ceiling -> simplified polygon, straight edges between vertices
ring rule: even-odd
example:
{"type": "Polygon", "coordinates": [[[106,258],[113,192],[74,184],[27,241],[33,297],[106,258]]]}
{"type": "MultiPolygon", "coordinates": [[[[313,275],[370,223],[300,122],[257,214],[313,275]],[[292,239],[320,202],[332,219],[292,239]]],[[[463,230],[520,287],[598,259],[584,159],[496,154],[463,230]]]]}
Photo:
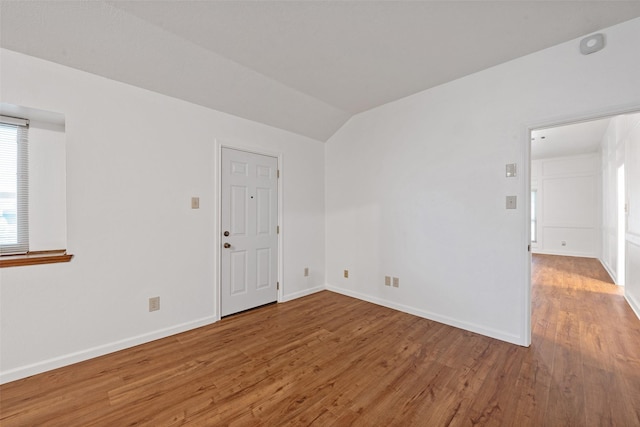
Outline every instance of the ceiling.
{"type": "Polygon", "coordinates": [[[560,157],[599,152],[603,139],[611,120],[611,116],[607,118],[572,124],[550,128],[533,130],[531,133],[532,138],[531,145],[531,160],[560,157]]]}
{"type": "Polygon", "coordinates": [[[2,47],[93,73],[320,140],[325,141],[354,114],[490,67],[640,16],[640,1],[213,1],[14,1],[0,0],[0,43],[2,47]]]}

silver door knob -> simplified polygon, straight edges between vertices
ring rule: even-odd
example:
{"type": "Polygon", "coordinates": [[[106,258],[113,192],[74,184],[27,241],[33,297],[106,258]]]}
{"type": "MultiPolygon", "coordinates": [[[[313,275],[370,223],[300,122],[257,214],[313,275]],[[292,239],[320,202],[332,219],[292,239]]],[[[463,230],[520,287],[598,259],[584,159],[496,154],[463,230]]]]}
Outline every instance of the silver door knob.
{"type": "Polygon", "coordinates": [[[232,246],[228,243],[224,243],[223,247],[228,249],[229,248],[232,246]]]}

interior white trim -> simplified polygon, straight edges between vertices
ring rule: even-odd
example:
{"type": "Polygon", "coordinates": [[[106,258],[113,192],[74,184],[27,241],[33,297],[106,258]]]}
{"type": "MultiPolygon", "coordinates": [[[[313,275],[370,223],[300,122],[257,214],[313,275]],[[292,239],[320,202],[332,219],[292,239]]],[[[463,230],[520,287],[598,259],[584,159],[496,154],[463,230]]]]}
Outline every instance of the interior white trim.
{"type": "Polygon", "coordinates": [[[200,327],[209,325],[215,323],[218,319],[214,316],[209,316],[194,321],[188,322],[140,335],[70,353],[6,371],[0,373],[0,384],[6,383],[16,380],[94,358],[118,351],[191,330],[200,327]]]}
{"type": "Polygon", "coordinates": [[[327,289],[326,288],[325,286],[316,286],[316,287],[303,290],[289,294],[283,295],[282,300],[278,302],[287,302],[316,293],[327,289]]]}
{"type": "Polygon", "coordinates": [[[458,328],[514,344],[524,346],[530,345],[524,341],[523,337],[495,329],[482,326],[474,323],[461,321],[453,318],[402,304],[394,303],[386,300],[327,284],[327,290],[392,309],[458,328]]]}
{"type": "MultiPolygon", "coordinates": [[[[525,152],[526,159],[525,160],[526,187],[523,194],[530,194],[532,188],[531,183],[531,132],[537,129],[554,127],[583,122],[636,112],[640,109],[640,105],[635,103],[622,105],[605,106],[598,110],[586,111],[572,115],[566,115],[535,122],[531,123],[527,126],[527,136],[526,140],[527,148],[525,152]]],[[[524,311],[525,317],[523,322],[526,326],[527,341],[530,345],[531,339],[531,293],[532,289],[531,274],[531,257],[529,252],[528,254],[529,264],[527,268],[528,275],[525,281],[524,300],[528,307],[524,311]]],[[[530,201],[525,205],[525,230],[528,231],[527,240],[530,239],[530,228],[531,216],[530,201]]],[[[629,297],[625,297],[636,314],[640,313],[637,303],[634,308],[635,302],[631,302],[629,297]]],[[[525,201],[529,198],[525,196],[525,201]]]]}
{"type": "Polygon", "coordinates": [[[564,252],[560,253],[554,251],[546,250],[533,250],[532,248],[532,253],[544,255],[549,255],[566,256],[586,258],[596,258],[593,254],[581,252],[573,251],[564,252]]]}
{"type": "MultiPolygon", "coordinates": [[[[625,288],[624,296],[631,308],[640,320],[640,301],[638,301],[628,292],[628,288],[625,288]]],[[[633,245],[639,247],[640,247],[640,239],[638,235],[630,233],[626,233],[626,238],[627,244],[633,245]]]]}
{"type": "Polygon", "coordinates": [[[633,297],[627,293],[625,293],[625,298],[628,303],[638,318],[639,320],[640,318],[640,303],[633,299],[633,297]]]}
{"type": "Polygon", "coordinates": [[[601,258],[598,258],[598,260],[607,273],[614,282],[616,282],[616,276],[614,273],[601,258]]]}
{"type": "Polygon", "coordinates": [[[282,152],[274,152],[242,143],[235,143],[229,140],[223,140],[215,139],[215,154],[214,163],[216,166],[216,172],[214,175],[214,187],[216,191],[214,198],[216,205],[216,218],[214,226],[215,233],[214,237],[215,259],[216,270],[214,295],[216,299],[215,303],[217,319],[220,319],[221,308],[220,303],[221,281],[220,250],[221,244],[220,213],[221,213],[221,189],[222,181],[221,177],[222,169],[222,148],[228,148],[277,158],[278,162],[278,170],[280,175],[277,181],[278,224],[280,228],[278,236],[278,281],[280,285],[278,290],[277,299],[278,303],[284,302],[294,298],[285,299],[284,294],[284,233],[283,196],[284,164],[284,157],[282,152]]]}
{"type": "Polygon", "coordinates": [[[634,233],[627,232],[625,237],[627,241],[638,246],[640,246],[640,235],[638,235],[634,233]]]}
{"type": "MultiPolygon", "coordinates": [[[[523,259],[525,264],[524,267],[525,278],[524,282],[526,287],[524,291],[522,300],[524,317],[522,324],[523,329],[521,332],[522,345],[529,347],[531,344],[532,325],[531,327],[531,289],[532,285],[531,278],[531,273],[532,256],[534,243],[530,241],[531,231],[531,198],[530,196],[532,188],[531,177],[531,135],[532,129],[527,127],[524,142],[525,140],[524,160],[522,169],[524,178],[523,181],[525,198],[523,196],[525,215],[524,230],[525,234],[524,241],[529,242],[525,251],[523,259]]],[[[535,242],[536,247],[538,242],[535,242]]]]}

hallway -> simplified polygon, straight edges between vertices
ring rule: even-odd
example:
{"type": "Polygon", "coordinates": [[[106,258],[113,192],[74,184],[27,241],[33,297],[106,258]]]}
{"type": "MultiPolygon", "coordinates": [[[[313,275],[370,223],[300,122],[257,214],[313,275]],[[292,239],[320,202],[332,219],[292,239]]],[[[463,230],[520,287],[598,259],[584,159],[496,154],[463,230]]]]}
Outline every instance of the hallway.
{"type": "Polygon", "coordinates": [[[545,425],[634,425],[640,424],[640,322],[624,299],[624,289],[615,285],[598,260],[590,258],[565,257],[548,255],[533,255],[532,276],[532,362],[536,368],[532,370],[536,404],[546,408],[545,425]],[[578,421],[580,417],[585,417],[582,422],[578,421]]]}

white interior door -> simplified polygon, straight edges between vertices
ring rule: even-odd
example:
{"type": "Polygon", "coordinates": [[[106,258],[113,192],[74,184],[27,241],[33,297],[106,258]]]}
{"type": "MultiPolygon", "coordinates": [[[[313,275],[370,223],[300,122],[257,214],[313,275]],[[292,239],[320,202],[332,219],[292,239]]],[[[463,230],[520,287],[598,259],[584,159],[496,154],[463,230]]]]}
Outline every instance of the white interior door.
{"type": "Polygon", "coordinates": [[[221,317],[272,302],[277,301],[277,158],[228,148],[222,148],[221,189],[221,317]]]}

